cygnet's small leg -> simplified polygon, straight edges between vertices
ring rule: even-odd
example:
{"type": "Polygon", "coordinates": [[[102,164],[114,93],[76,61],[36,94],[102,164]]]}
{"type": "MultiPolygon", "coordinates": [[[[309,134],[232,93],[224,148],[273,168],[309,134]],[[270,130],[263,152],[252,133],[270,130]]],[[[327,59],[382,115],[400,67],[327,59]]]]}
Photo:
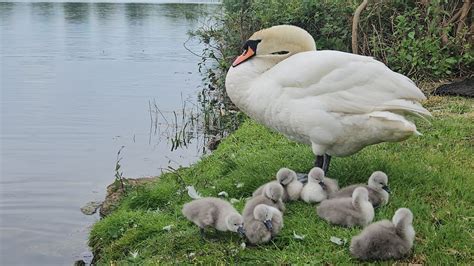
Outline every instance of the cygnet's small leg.
{"type": "Polygon", "coordinates": [[[323,157],[323,161],[322,170],[323,170],[326,175],[327,173],[328,172],[331,159],[331,156],[327,154],[324,154],[323,157]]]}

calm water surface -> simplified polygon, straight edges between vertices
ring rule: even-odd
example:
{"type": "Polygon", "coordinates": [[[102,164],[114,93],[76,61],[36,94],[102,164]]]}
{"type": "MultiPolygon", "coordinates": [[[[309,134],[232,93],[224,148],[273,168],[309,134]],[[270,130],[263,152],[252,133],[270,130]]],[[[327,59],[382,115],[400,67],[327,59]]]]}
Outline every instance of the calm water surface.
{"type": "MultiPolygon", "coordinates": [[[[89,201],[103,199],[106,185],[113,181],[116,151],[124,144],[122,165],[125,176],[137,177],[160,174],[161,167],[185,165],[197,159],[200,151],[196,147],[170,152],[167,141],[150,140],[150,122],[148,102],[155,100],[163,111],[180,109],[183,97],[195,99],[201,78],[197,72],[198,58],[184,49],[183,44],[188,38],[187,31],[194,29],[204,17],[202,12],[212,10],[215,6],[203,5],[159,4],[61,3],[11,3],[1,2],[0,7],[0,54],[1,120],[0,247],[0,265],[70,265],[75,255],[87,250],[86,242],[89,226],[99,218],[83,215],[79,208],[89,201]]],[[[186,46],[199,53],[201,46],[195,41],[189,41],[186,46]]]]}

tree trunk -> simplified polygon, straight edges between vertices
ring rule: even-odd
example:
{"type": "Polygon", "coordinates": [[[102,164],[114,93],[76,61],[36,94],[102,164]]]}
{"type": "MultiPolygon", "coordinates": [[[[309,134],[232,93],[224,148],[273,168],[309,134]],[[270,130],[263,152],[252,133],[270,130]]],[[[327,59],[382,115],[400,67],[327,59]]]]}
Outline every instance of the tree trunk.
{"type": "Polygon", "coordinates": [[[352,27],[352,51],[354,54],[358,54],[358,24],[360,19],[360,15],[363,10],[365,9],[368,3],[368,0],[363,0],[363,1],[356,9],[354,13],[352,27]]]}
{"type": "Polygon", "coordinates": [[[471,8],[471,0],[464,0],[464,3],[461,9],[461,13],[458,24],[456,32],[456,36],[459,37],[461,37],[462,30],[468,26],[466,22],[467,15],[468,15],[471,8]]]}

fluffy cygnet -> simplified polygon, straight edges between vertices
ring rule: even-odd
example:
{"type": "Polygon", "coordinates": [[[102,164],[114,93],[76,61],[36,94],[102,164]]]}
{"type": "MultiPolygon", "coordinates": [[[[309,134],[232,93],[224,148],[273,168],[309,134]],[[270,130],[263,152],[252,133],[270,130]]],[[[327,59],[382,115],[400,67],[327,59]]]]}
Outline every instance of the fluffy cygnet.
{"type": "Polygon", "coordinates": [[[183,205],[182,211],[183,215],[189,220],[196,224],[200,229],[202,234],[205,227],[212,227],[220,231],[228,231],[237,232],[242,235],[244,234],[243,225],[243,218],[230,203],[221,199],[212,197],[207,197],[194,200],[183,205]]]}
{"type": "Polygon", "coordinates": [[[283,218],[282,214],[279,210],[274,207],[269,206],[264,204],[260,204],[255,207],[253,214],[253,219],[246,220],[244,227],[245,229],[245,234],[250,243],[255,244],[263,243],[267,242],[274,236],[278,234],[281,230],[283,226],[283,218]]]}
{"type": "Polygon", "coordinates": [[[385,220],[373,223],[368,226],[358,235],[352,238],[350,249],[351,255],[362,260],[375,260],[398,259],[402,258],[410,254],[413,244],[415,233],[413,226],[412,227],[413,216],[412,212],[406,208],[400,208],[395,213],[391,221],[385,220]]]}
{"type": "Polygon", "coordinates": [[[372,205],[368,200],[368,191],[363,187],[357,187],[353,193],[352,198],[339,198],[324,200],[317,208],[317,213],[320,217],[333,224],[351,227],[356,225],[365,226],[373,220],[374,216],[374,209],[372,205]]]}
{"type": "Polygon", "coordinates": [[[352,185],[341,189],[333,194],[329,195],[329,198],[335,198],[350,197],[355,189],[362,186],[368,190],[369,194],[369,200],[375,208],[376,207],[387,204],[389,199],[389,194],[390,190],[388,186],[388,177],[385,173],[380,171],[375,171],[377,172],[373,172],[368,181],[368,185],[360,184],[352,185]]]}
{"type": "Polygon", "coordinates": [[[278,183],[282,185],[284,189],[284,193],[282,199],[284,202],[297,200],[300,196],[300,193],[303,187],[303,183],[298,181],[296,172],[290,169],[286,168],[281,168],[276,175],[276,181],[272,181],[261,186],[256,190],[254,191],[253,196],[259,195],[263,193],[263,190],[266,185],[270,183],[278,183]]]}
{"type": "Polygon", "coordinates": [[[252,219],[254,210],[257,205],[262,204],[277,208],[279,211],[284,212],[286,207],[282,201],[282,196],[284,192],[283,187],[279,183],[275,182],[276,183],[268,183],[264,188],[264,193],[260,195],[253,197],[246,202],[242,215],[244,219],[244,222],[249,219],[252,219]]]}
{"type": "Polygon", "coordinates": [[[328,198],[329,194],[333,193],[339,189],[338,184],[336,180],[330,178],[326,178],[322,169],[317,167],[313,167],[310,171],[308,175],[308,182],[303,188],[301,192],[301,199],[308,203],[313,203],[320,202],[328,198]]]}

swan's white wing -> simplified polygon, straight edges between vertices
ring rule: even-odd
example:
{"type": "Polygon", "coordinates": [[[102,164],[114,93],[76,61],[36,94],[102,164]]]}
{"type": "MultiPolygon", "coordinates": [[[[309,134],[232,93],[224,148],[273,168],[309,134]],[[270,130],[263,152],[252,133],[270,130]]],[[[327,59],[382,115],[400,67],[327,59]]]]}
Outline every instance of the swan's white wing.
{"type": "Polygon", "coordinates": [[[345,113],[369,113],[375,111],[389,111],[401,113],[406,112],[425,115],[431,114],[417,102],[426,99],[424,95],[410,79],[403,75],[392,71],[382,63],[370,57],[335,51],[312,51],[296,54],[281,62],[263,74],[255,85],[281,91],[274,93],[287,100],[311,99],[311,103],[318,104],[320,108],[330,112],[345,113]]]}

